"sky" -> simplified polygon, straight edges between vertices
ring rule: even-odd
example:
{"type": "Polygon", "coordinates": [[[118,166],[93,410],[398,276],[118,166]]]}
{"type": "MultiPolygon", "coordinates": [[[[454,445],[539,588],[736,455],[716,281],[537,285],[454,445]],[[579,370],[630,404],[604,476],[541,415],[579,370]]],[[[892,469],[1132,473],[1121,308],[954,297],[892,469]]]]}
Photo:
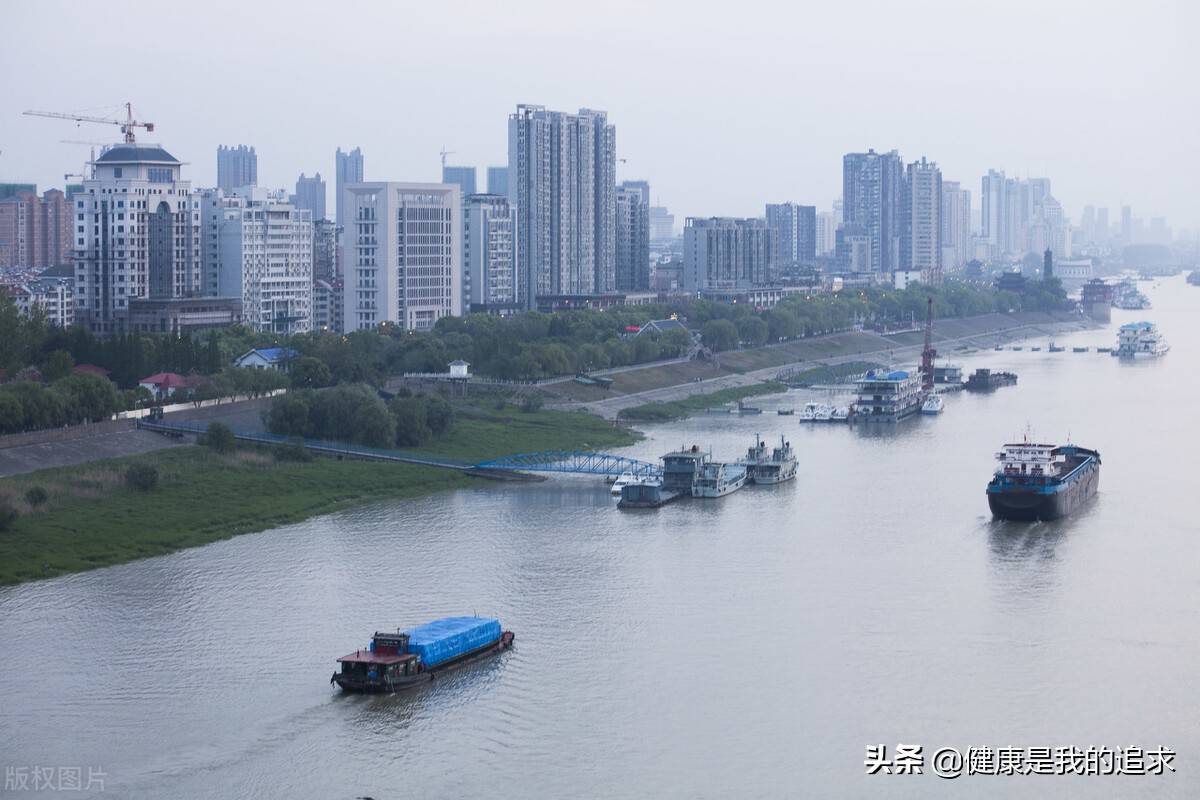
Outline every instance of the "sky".
{"type": "Polygon", "coordinates": [[[24,116],[28,109],[123,117],[126,101],[157,129],[138,141],[159,143],[180,160],[193,187],[215,186],[217,146],[251,144],[258,154],[259,185],[293,191],[299,173],[325,177],[333,210],[334,151],[362,147],[366,180],[440,181],[440,150],[452,165],[477,166],[482,191],[486,166],[507,163],[507,119],[519,102],[572,112],[582,108],[606,110],[617,134],[618,180],[649,180],[654,202],[670,208],[680,229],[684,216],[762,216],[766,203],[794,202],[829,210],[841,190],[843,154],[897,149],[907,163],[926,157],[970,191],[977,210],[981,176],[994,167],[1013,177],[1046,177],[1068,216],[1078,223],[1084,204],[1110,208],[1110,221],[1128,204],[1138,218],[1164,216],[1173,228],[1200,228],[1200,171],[1191,151],[1200,120],[1200,50],[1192,40],[1200,27],[1200,4],[1190,0],[1002,0],[838,0],[834,2],[669,2],[540,0],[328,3],[207,0],[197,3],[0,0],[0,182],[37,182],[40,191],[64,185],[63,174],[81,172],[90,147],[62,141],[117,142],[117,126],[24,116]]]}

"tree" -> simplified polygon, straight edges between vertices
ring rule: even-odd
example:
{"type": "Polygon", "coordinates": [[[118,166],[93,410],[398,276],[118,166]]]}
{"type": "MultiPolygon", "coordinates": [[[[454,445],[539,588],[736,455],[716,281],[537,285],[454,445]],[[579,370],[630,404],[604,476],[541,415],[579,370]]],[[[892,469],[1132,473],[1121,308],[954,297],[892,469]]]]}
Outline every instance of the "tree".
{"type": "Polygon", "coordinates": [[[24,494],[24,498],[27,504],[32,508],[37,508],[46,502],[48,498],[48,493],[44,487],[37,485],[29,488],[24,494]]]}
{"type": "Polygon", "coordinates": [[[19,515],[18,509],[6,500],[0,500],[0,532],[6,532],[12,529],[19,515]]]}
{"type": "Polygon", "coordinates": [[[439,439],[448,434],[453,428],[455,420],[455,414],[453,406],[443,398],[433,395],[429,395],[424,397],[426,423],[434,439],[439,439]]]}
{"type": "Polygon", "coordinates": [[[739,340],[736,326],[728,320],[711,320],[703,325],[701,333],[703,343],[714,351],[724,351],[736,349],[739,340]]]}
{"type": "Polygon", "coordinates": [[[236,448],[236,440],[232,431],[227,424],[218,420],[210,422],[202,438],[201,443],[219,453],[228,453],[236,448]]]}
{"type": "Polygon", "coordinates": [[[325,363],[316,358],[310,356],[298,359],[293,367],[290,375],[292,387],[302,389],[315,389],[329,386],[332,382],[332,372],[325,363]]]}
{"type": "Polygon", "coordinates": [[[42,366],[41,371],[43,380],[47,382],[54,382],[71,374],[76,362],[69,351],[59,349],[50,354],[42,366]]]}
{"type": "Polygon", "coordinates": [[[525,395],[521,405],[521,411],[524,413],[533,413],[541,410],[544,405],[544,398],[541,392],[534,391],[525,395]]]}
{"type": "Polygon", "coordinates": [[[62,399],[66,420],[72,422],[99,421],[109,418],[124,404],[115,386],[110,380],[102,376],[90,373],[73,373],[55,383],[52,388],[62,399]]]}
{"type": "Polygon", "coordinates": [[[748,316],[737,320],[736,327],[740,341],[753,346],[760,346],[766,343],[769,333],[769,326],[765,321],[756,316],[748,316]]]}
{"type": "Polygon", "coordinates": [[[391,402],[389,410],[395,422],[395,444],[399,446],[418,446],[426,442],[433,436],[427,422],[426,404],[418,397],[396,397],[391,402]]]}
{"type": "MultiPolygon", "coordinates": [[[[266,421],[269,431],[279,435],[303,437],[309,435],[310,413],[309,395],[303,393],[294,392],[273,398],[266,421]]],[[[320,434],[314,434],[318,439],[320,434]]]]}

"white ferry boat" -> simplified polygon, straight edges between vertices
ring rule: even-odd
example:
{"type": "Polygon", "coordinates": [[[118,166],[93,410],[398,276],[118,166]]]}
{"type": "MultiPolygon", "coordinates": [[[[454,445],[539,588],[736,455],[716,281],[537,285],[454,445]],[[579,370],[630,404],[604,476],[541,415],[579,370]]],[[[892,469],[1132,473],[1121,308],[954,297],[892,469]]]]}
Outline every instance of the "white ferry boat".
{"type": "Polygon", "coordinates": [[[789,442],[781,435],[780,445],[767,454],[767,444],[756,435],[756,444],[748,450],[746,458],[737,463],[746,467],[749,482],[760,485],[771,485],[794,479],[798,471],[798,461],[789,442]]]}
{"type": "Polygon", "coordinates": [[[936,415],[941,413],[944,409],[944,401],[942,395],[937,392],[931,392],[926,398],[921,408],[921,413],[925,415],[936,415]]]}
{"type": "Polygon", "coordinates": [[[1113,356],[1132,358],[1145,358],[1161,356],[1170,350],[1170,346],[1154,324],[1146,321],[1121,325],[1119,330],[1117,347],[1111,351],[1113,356]]]}
{"type": "Polygon", "coordinates": [[[858,395],[854,420],[858,422],[871,422],[894,423],[920,411],[922,402],[922,375],[917,371],[895,370],[890,371],[876,370],[867,373],[865,377],[856,381],[858,395]]]}
{"type": "Polygon", "coordinates": [[[717,498],[722,497],[739,489],[745,484],[748,478],[748,469],[743,465],[709,461],[704,464],[702,472],[697,476],[692,484],[691,490],[693,498],[717,498]]]}
{"type": "Polygon", "coordinates": [[[824,405],[813,401],[808,401],[797,415],[799,422],[813,422],[818,421],[818,415],[823,414],[824,405]]]}

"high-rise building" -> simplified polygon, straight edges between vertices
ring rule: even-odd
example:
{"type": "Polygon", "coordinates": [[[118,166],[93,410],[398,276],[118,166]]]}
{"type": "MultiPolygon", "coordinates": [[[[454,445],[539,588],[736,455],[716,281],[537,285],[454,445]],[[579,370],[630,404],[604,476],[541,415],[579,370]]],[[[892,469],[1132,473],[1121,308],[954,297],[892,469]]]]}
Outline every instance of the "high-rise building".
{"type": "Polygon", "coordinates": [[[648,209],[651,204],[651,192],[649,182],[644,180],[627,180],[620,183],[620,188],[624,189],[637,191],[640,195],[642,204],[648,209]]]}
{"type": "Polygon", "coordinates": [[[241,318],[236,301],[216,296],[215,285],[207,292],[202,269],[200,195],[191,191],[190,182],[182,179],[180,162],[159,145],[124,143],[108,148],[94,163],[94,176],[84,181],[83,190],[72,198],[75,206],[76,322],[100,336],[135,331],[181,331],[228,324],[241,318]]]}
{"type": "Polygon", "coordinates": [[[1103,246],[1107,246],[1110,238],[1109,216],[1107,207],[1097,209],[1095,229],[1096,233],[1096,244],[1103,246]]]}
{"type": "Polygon", "coordinates": [[[971,194],[969,190],[963,189],[958,181],[942,181],[942,203],[941,218],[943,267],[947,269],[961,268],[973,257],[972,248],[971,219],[971,194]]]}
{"type": "Polygon", "coordinates": [[[940,170],[935,163],[922,158],[921,162],[913,162],[907,166],[903,202],[905,217],[901,225],[902,236],[901,270],[920,273],[920,282],[934,286],[942,284],[942,228],[941,223],[942,199],[942,179],[940,170]]]}
{"type": "Polygon", "coordinates": [[[1122,206],[1121,211],[1121,232],[1122,244],[1127,246],[1133,243],[1133,226],[1132,215],[1130,206],[1122,206]]]}
{"type": "Polygon", "coordinates": [[[442,166],[442,182],[448,184],[457,184],[463,196],[476,194],[476,167],[456,166],[442,166]]]}
{"type": "Polygon", "coordinates": [[[832,212],[818,212],[815,217],[816,227],[815,244],[816,256],[822,258],[830,256],[835,252],[836,242],[837,222],[835,216],[832,212]]]}
{"type": "Polygon", "coordinates": [[[666,207],[656,206],[650,206],[649,211],[650,237],[653,242],[661,244],[669,242],[675,238],[674,227],[674,216],[666,207]]]}
{"type": "Polygon", "coordinates": [[[900,267],[902,198],[904,178],[904,167],[898,152],[876,153],[873,149],[865,153],[850,153],[843,157],[843,225],[859,228],[870,238],[870,270],[876,272],[892,272],[900,267]]]}
{"type": "Polygon", "coordinates": [[[203,210],[206,243],[204,270],[210,284],[215,280],[217,295],[241,299],[243,322],[256,331],[283,334],[303,333],[312,330],[313,236],[311,213],[288,203],[283,196],[253,186],[243,186],[227,197],[217,190],[204,193],[203,210]]]}
{"type": "Polygon", "coordinates": [[[344,187],[349,183],[360,183],[364,181],[364,161],[361,149],[356,147],[352,152],[345,153],[338,147],[336,154],[335,207],[336,211],[336,222],[339,227],[344,227],[346,222],[343,216],[344,187]]]}
{"type": "Polygon", "coordinates": [[[257,156],[254,148],[241,145],[236,147],[218,146],[217,165],[217,186],[228,195],[241,186],[257,186],[257,156]]]}
{"type": "Polygon", "coordinates": [[[347,183],[343,195],[346,262],[344,279],[345,291],[345,331],[373,328],[386,321],[408,330],[429,331],[439,318],[462,313],[462,269],[461,196],[458,185],[386,182],[347,183]]]}
{"type": "Polygon", "coordinates": [[[617,291],[648,291],[650,287],[650,227],[649,206],[646,198],[649,192],[648,184],[640,181],[633,185],[626,181],[618,187],[616,195],[616,279],[615,287],[617,291]]]}
{"type": "Polygon", "coordinates": [[[528,308],[536,307],[537,296],[602,294],[615,291],[616,214],[615,183],[616,147],[615,127],[607,122],[606,112],[583,109],[577,114],[549,111],[542,106],[521,104],[509,119],[509,198],[518,206],[519,272],[527,284],[525,298],[528,308]]]}
{"type": "Polygon", "coordinates": [[[313,223],[326,219],[326,197],[327,193],[326,184],[318,172],[313,178],[307,178],[302,172],[296,183],[296,192],[289,200],[296,208],[309,211],[313,223]]]}
{"type": "Polygon", "coordinates": [[[768,225],[778,230],[779,250],[776,263],[781,267],[792,267],[810,263],[816,258],[816,210],[814,206],[803,206],[788,202],[781,204],[766,204],[766,220],[768,225]]]}
{"type": "Polygon", "coordinates": [[[487,194],[509,196],[509,174],[508,167],[504,166],[492,166],[487,168],[487,194]]]}
{"type": "Polygon", "coordinates": [[[342,279],[314,279],[312,292],[313,312],[313,331],[318,332],[339,334],[344,333],[345,312],[344,307],[344,287],[342,279]]]}
{"type": "Polygon", "coordinates": [[[684,223],[684,262],[681,284],[686,291],[701,291],[707,289],[730,289],[769,285],[776,280],[775,257],[778,248],[777,231],[761,219],[717,218],[688,218],[684,223]]]}
{"type": "Polygon", "coordinates": [[[337,255],[337,227],[333,220],[327,219],[321,219],[313,221],[313,270],[314,280],[321,280],[330,281],[340,276],[337,255]]]}
{"type": "Polygon", "coordinates": [[[18,191],[0,201],[0,268],[11,267],[44,268],[73,263],[73,228],[79,227],[76,220],[72,220],[72,211],[62,191],[51,188],[40,197],[33,191],[18,191]]]}
{"type": "Polygon", "coordinates": [[[517,212],[506,197],[492,194],[472,194],[463,199],[463,243],[462,258],[464,266],[463,300],[465,311],[503,315],[520,310],[523,305],[522,287],[517,268],[518,259],[517,212]]]}

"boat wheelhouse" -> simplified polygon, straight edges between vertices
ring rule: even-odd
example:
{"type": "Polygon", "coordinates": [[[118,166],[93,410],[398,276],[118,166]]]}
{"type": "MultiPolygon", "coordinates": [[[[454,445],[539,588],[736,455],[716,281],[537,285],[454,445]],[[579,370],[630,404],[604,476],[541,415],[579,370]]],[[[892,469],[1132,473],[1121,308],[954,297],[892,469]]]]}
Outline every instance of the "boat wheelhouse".
{"type": "Polygon", "coordinates": [[[748,449],[746,458],[736,463],[746,468],[748,482],[760,485],[767,485],[781,483],[795,478],[798,471],[798,461],[789,442],[781,435],[780,444],[768,453],[766,444],[756,434],[756,445],[748,449]]]}

